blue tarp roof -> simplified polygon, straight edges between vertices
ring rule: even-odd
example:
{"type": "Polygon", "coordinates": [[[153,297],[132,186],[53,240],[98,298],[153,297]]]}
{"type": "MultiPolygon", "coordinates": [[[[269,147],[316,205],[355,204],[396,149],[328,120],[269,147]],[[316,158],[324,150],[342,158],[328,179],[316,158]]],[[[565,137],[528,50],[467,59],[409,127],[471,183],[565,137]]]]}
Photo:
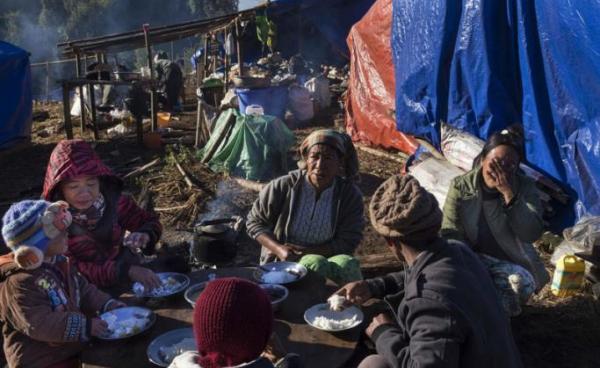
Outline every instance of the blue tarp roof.
{"type": "Polygon", "coordinates": [[[596,1],[558,2],[550,0],[481,0],[445,1],[393,0],[392,50],[395,64],[397,129],[401,131],[430,138],[435,144],[439,143],[439,124],[443,121],[486,139],[492,132],[521,121],[525,129],[527,158],[530,163],[571,188],[578,199],[575,208],[579,217],[585,213],[600,215],[600,60],[600,4],[596,1]]]}
{"type": "Polygon", "coordinates": [[[31,77],[29,59],[29,54],[25,51],[15,46],[0,40],[0,149],[5,148],[19,139],[29,137],[31,129],[32,106],[31,77]]]}

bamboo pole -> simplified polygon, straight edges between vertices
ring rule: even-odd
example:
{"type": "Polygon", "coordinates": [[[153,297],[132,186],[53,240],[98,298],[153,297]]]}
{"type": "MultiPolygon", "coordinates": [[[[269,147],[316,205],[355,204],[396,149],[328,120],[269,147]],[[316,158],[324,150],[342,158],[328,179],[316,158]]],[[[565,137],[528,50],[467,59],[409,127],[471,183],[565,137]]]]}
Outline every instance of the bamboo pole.
{"type": "MultiPolygon", "coordinates": [[[[83,84],[79,86],[80,107],[81,109],[80,113],[81,121],[80,126],[82,136],[86,128],[85,127],[86,114],[85,109],[85,97],[83,84]]],[[[81,60],[80,55],[78,52],[76,55],[76,73],[78,78],[82,78],[81,71],[81,60]]]]}
{"type": "Polygon", "coordinates": [[[123,177],[125,179],[135,177],[143,173],[149,169],[150,168],[155,166],[160,163],[160,158],[158,158],[130,172],[123,177]]]}
{"type": "Polygon", "coordinates": [[[94,86],[91,82],[88,86],[88,89],[90,96],[91,114],[91,118],[93,126],[93,130],[94,140],[99,140],[99,134],[97,122],[96,117],[95,96],[94,86]]]}
{"type": "MultiPolygon", "coordinates": [[[[144,33],[144,37],[147,55],[148,66],[150,70],[150,79],[154,79],[153,67],[152,52],[151,46],[149,38],[149,24],[144,24],[143,27],[144,33]]],[[[152,85],[150,90],[151,100],[150,108],[151,120],[151,129],[153,132],[157,130],[157,120],[156,109],[157,105],[156,96],[156,89],[154,85],[152,85]]]]}
{"type": "Polygon", "coordinates": [[[236,41],[237,55],[239,71],[239,76],[241,79],[244,75],[243,57],[240,43],[241,33],[240,34],[239,18],[236,18],[235,23],[236,41]]]}

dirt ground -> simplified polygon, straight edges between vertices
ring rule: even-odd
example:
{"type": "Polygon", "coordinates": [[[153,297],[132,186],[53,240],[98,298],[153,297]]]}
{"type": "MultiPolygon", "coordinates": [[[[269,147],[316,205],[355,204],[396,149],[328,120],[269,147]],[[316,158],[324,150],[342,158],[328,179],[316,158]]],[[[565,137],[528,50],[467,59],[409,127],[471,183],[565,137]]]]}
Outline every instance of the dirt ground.
{"type": "MultiPolygon", "coordinates": [[[[194,152],[186,146],[170,145],[160,150],[149,150],[137,145],[134,136],[110,139],[103,138],[93,144],[104,161],[118,173],[124,175],[138,167],[159,158],[159,163],[139,176],[125,180],[126,190],[139,200],[156,208],[165,227],[164,243],[172,245],[190,240],[192,225],[197,219],[218,217],[222,215],[245,215],[256,196],[256,192],[248,189],[223,175],[214,173],[194,159],[194,152]],[[192,188],[188,187],[175,165],[177,160],[192,179],[192,188]]],[[[560,299],[553,297],[547,287],[525,307],[522,315],[512,320],[513,331],[526,367],[600,367],[600,303],[594,300],[589,285],[577,296],[560,299]]],[[[64,138],[60,104],[42,105],[37,104],[34,110],[49,112],[49,118],[41,122],[34,122],[31,144],[0,152],[0,214],[4,213],[10,204],[21,199],[39,197],[49,156],[56,142],[64,138]]],[[[400,173],[402,168],[400,163],[359,150],[361,173],[360,187],[364,194],[365,212],[371,196],[380,183],[391,175],[400,173]]],[[[400,267],[400,263],[394,262],[381,237],[368,225],[357,253],[358,257],[367,261],[375,259],[375,265],[367,265],[363,271],[366,277],[400,267]]],[[[247,239],[241,242],[235,262],[240,265],[258,261],[258,248],[247,239]]],[[[327,115],[311,127],[296,131],[298,142],[316,127],[333,125],[335,115],[327,115]]],[[[192,122],[191,117],[184,114],[180,120],[192,122]]],[[[82,137],[92,139],[89,129],[82,137]]],[[[548,261],[550,254],[542,250],[543,255],[548,261]]],[[[549,272],[553,272],[552,266],[547,262],[549,272]]],[[[75,128],[76,136],[80,136],[79,129],[75,128]]]]}

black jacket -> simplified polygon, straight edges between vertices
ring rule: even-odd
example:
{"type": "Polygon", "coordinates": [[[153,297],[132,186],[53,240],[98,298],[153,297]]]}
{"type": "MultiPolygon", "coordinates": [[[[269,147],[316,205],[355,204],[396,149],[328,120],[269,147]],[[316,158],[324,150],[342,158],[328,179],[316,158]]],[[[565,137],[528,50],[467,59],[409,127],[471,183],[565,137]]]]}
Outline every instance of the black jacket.
{"type": "Polygon", "coordinates": [[[385,298],[396,312],[397,325],[382,325],[375,330],[372,337],[378,352],[394,367],[462,367],[509,368],[522,366],[518,350],[513,339],[508,320],[502,309],[490,276],[476,255],[465,245],[457,241],[437,239],[426,251],[422,252],[411,267],[401,273],[391,274],[381,278],[367,280],[374,295],[380,297],[386,294],[385,298]]]}

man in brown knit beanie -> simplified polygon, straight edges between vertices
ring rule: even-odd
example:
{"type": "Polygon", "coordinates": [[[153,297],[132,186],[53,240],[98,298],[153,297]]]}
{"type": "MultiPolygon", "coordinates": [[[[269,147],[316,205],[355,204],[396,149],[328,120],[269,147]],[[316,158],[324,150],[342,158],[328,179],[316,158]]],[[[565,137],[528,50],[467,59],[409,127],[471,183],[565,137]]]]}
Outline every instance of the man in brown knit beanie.
{"type": "Polygon", "coordinates": [[[442,214],[434,197],[419,185],[418,181],[412,177],[396,175],[385,181],[373,195],[370,205],[370,218],[372,225],[386,240],[392,253],[407,264],[406,270],[377,278],[347,284],[336,293],[353,303],[361,304],[372,298],[386,299],[395,315],[381,314],[374,317],[366,332],[376,346],[377,354],[369,356],[360,363],[359,368],[412,367],[464,367],[509,368],[522,366],[517,348],[512,337],[509,324],[495,291],[491,278],[477,256],[465,245],[459,242],[440,238],[438,234],[441,224],[442,214]]]}

